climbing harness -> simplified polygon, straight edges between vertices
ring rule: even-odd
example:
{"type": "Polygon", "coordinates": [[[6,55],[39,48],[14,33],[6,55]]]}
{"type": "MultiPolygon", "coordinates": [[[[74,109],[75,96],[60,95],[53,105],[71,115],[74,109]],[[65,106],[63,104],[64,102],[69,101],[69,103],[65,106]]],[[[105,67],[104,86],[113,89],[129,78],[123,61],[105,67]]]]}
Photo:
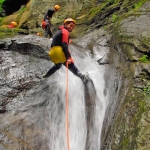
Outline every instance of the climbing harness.
{"type": "Polygon", "coordinates": [[[70,144],[69,131],[69,119],[68,115],[69,117],[68,110],[68,63],[66,60],[66,131],[67,145],[67,150],[70,150],[70,144]]]}

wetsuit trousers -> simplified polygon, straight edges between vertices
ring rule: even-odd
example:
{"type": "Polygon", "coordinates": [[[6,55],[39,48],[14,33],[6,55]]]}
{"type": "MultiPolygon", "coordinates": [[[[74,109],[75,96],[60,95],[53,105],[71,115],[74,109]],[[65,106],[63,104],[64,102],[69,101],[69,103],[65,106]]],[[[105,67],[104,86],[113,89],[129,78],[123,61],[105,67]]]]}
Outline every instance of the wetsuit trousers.
{"type": "Polygon", "coordinates": [[[46,20],[46,24],[47,23],[45,31],[44,36],[45,37],[47,38],[49,34],[50,39],[52,36],[53,36],[50,28],[51,28],[51,24],[50,20],[46,20]]]}
{"type": "MultiPolygon", "coordinates": [[[[56,64],[53,66],[52,67],[46,74],[45,77],[49,77],[50,76],[62,67],[62,63],[58,63],[60,64],[56,64]]],[[[78,72],[79,72],[78,68],[73,64],[75,63],[70,63],[72,64],[68,64],[68,68],[73,74],[77,76],[78,72]]],[[[63,63],[64,66],[66,66],[66,63],[63,63]]]]}

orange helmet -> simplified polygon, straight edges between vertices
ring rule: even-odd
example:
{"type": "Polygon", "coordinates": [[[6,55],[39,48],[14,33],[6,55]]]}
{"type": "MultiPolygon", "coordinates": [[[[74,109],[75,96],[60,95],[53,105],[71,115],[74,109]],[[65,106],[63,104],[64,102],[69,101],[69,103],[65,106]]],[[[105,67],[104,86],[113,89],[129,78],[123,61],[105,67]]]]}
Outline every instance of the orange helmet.
{"type": "Polygon", "coordinates": [[[14,27],[18,26],[17,25],[17,23],[13,21],[12,23],[11,21],[11,25],[14,27]]]}
{"type": "Polygon", "coordinates": [[[73,22],[75,25],[76,23],[75,22],[76,21],[71,18],[68,18],[64,20],[64,24],[67,22],[73,22]]]}
{"type": "Polygon", "coordinates": [[[36,35],[38,36],[42,36],[42,34],[38,32],[37,33],[36,35]]]}
{"type": "Polygon", "coordinates": [[[55,5],[54,7],[57,11],[61,8],[60,7],[59,5],[55,5]]]}

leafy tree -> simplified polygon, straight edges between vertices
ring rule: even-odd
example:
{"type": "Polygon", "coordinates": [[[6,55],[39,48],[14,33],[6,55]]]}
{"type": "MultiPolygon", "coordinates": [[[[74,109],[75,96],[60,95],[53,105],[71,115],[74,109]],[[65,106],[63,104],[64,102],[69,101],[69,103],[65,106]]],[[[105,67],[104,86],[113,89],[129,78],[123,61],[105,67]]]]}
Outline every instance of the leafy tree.
{"type": "Polygon", "coordinates": [[[3,9],[2,10],[2,5],[5,0],[0,0],[0,13],[1,13],[3,9]]]}

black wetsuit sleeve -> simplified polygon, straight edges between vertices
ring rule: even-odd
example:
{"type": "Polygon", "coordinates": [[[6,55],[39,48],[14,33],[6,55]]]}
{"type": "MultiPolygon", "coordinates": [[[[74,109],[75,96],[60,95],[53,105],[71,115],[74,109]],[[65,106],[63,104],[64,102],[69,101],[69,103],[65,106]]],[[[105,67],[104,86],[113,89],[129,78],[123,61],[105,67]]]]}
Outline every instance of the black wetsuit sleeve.
{"type": "Polygon", "coordinates": [[[68,50],[68,44],[66,42],[62,42],[62,48],[64,53],[67,60],[70,59],[68,58],[72,56],[71,55],[68,50]]]}
{"type": "Polygon", "coordinates": [[[48,19],[47,16],[51,18],[52,18],[53,14],[54,14],[54,10],[50,9],[49,9],[45,15],[44,17],[44,21],[46,19],[48,19]]]}
{"type": "Polygon", "coordinates": [[[48,13],[49,12],[47,12],[44,17],[44,20],[47,19],[48,13]]]}

